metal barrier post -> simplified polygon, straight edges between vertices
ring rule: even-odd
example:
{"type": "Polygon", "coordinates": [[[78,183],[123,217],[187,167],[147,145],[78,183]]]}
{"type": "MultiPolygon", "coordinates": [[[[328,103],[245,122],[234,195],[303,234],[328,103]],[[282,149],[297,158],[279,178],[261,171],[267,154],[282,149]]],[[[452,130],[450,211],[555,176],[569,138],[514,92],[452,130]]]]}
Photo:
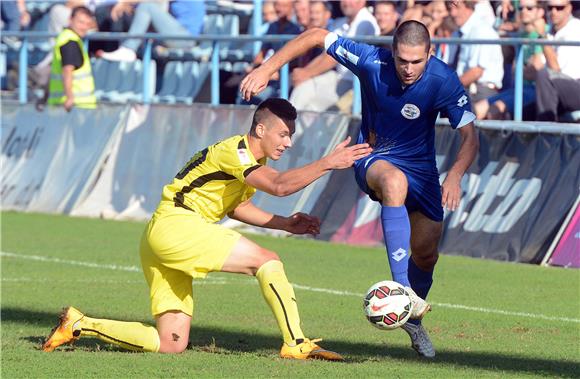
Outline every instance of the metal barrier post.
{"type": "Polygon", "coordinates": [[[27,104],[27,77],[28,55],[28,40],[25,36],[22,41],[19,53],[19,104],[27,104]]]}
{"type": "Polygon", "coordinates": [[[151,82],[149,73],[151,64],[152,44],[152,40],[148,39],[145,42],[145,46],[143,58],[143,89],[142,100],[144,104],[149,104],[151,100],[150,95],[151,82]]]}
{"type": "Polygon", "coordinates": [[[214,44],[213,49],[211,60],[212,64],[211,71],[211,104],[215,106],[220,104],[220,98],[219,75],[219,64],[220,66],[219,57],[220,44],[217,40],[214,44]]]}
{"type": "MultiPolygon", "coordinates": [[[[254,10],[252,18],[253,36],[257,36],[263,21],[262,18],[262,0],[254,0],[254,10]]],[[[258,41],[253,41],[253,58],[258,54],[261,43],[258,41]]]]}
{"type": "Polygon", "coordinates": [[[514,121],[522,121],[523,105],[523,64],[524,66],[523,57],[523,50],[524,50],[522,45],[518,45],[516,48],[516,56],[515,79],[515,89],[514,112],[514,121]]]}
{"type": "Polygon", "coordinates": [[[288,99],[289,95],[289,64],[285,64],[281,69],[280,76],[280,97],[284,99],[288,99]]]}
{"type": "Polygon", "coordinates": [[[361,86],[358,77],[354,76],[353,85],[353,96],[352,111],[353,115],[360,115],[362,107],[361,102],[361,86]]]}

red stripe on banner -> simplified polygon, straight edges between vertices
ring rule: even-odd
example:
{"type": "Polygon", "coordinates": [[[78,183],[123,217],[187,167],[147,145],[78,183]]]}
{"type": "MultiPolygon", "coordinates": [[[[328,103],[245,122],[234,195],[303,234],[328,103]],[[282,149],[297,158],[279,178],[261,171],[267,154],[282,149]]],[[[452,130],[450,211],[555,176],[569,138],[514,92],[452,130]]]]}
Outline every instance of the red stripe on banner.
{"type": "Polygon", "coordinates": [[[549,262],[550,265],[580,268],[580,207],[577,208],[572,218],[566,228],[549,262]]]}
{"type": "Polygon", "coordinates": [[[332,236],[330,240],[334,242],[350,244],[362,246],[383,246],[383,239],[381,223],[379,218],[376,218],[364,224],[355,227],[355,223],[357,220],[357,202],[348,214],[348,216],[344,222],[336,232],[332,236]]]}

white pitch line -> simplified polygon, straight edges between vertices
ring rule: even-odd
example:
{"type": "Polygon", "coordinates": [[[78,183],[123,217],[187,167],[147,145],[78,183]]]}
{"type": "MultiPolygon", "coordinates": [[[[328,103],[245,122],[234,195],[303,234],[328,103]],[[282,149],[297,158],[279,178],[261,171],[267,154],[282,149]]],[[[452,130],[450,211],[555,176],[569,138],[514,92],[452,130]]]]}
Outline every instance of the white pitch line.
{"type": "MultiPolygon", "coordinates": [[[[438,307],[454,309],[458,309],[478,312],[483,313],[497,314],[521,317],[532,318],[554,321],[562,321],[567,322],[580,323],[580,319],[561,317],[548,316],[540,314],[536,314],[523,312],[517,312],[493,309],[469,306],[457,304],[441,303],[431,302],[431,304],[438,307]]],[[[353,296],[362,298],[365,294],[346,291],[333,290],[306,286],[295,284],[292,285],[296,288],[316,292],[347,296],[353,296]]]]}
{"type": "Polygon", "coordinates": [[[111,264],[103,264],[81,261],[65,260],[58,258],[34,255],[18,254],[7,252],[0,252],[0,256],[20,259],[24,259],[45,262],[64,264],[87,267],[91,268],[106,269],[119,271],[138,272],[142,271],[139,267],[135,266],[123,266],[111,264]]]}
{"type": "MultiPolygon", "coordinates": [[[[7,252],[0,252],[0,256],[20,259],[24,259],[52,263],[57,263],[101,269],[134,272],[141,272],[141,269],[136,266],[125,266],[110,264],[101,264],[83,261],[66,260],[58,258],[34,255],[18,254],[7,252]]],[[[481,313],[498,314],[510,316],[530,318],[552,321],[560,321],[565,322],[580,323],[580,319],[574,318],[548,316],[541,314],[522,312],[507,311],[503,310],[469,306],[459,304],[437,303],[431,303],[436,306],[445,308],[472,311],[481,313]]],[[[294,288],[300,289],[313,292],[325,293],[335,295],[350,296],[362,298],[364,295],[359,293],[306,286],[293,283],[294,288]]],[[[228,281],[223,278],[216,278],[215,284],[224,284],[228,281]]]]}

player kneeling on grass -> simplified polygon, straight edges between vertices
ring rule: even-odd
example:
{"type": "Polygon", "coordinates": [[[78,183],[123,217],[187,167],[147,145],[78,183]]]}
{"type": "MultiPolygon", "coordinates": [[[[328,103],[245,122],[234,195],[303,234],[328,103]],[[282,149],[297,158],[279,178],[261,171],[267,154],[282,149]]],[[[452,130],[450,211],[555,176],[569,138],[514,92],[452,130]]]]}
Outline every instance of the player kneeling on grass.
{"type": "Polygon", "coordinates": [[[319,219],[299,212],[288,217],[271,214],[254,206],[249,200],[257,189],[278,196],[287,196],[302,189],[331,170],[351,167],[355,161],[370,154],[371,149],[367,143],[348,146],[349,138],[342,142],[328,155],[306,166],[279,173],[266,165],[267,159],[278,160],[292,144],[291,138],[295,130],[296,110],[287,100],[274,98],[263,101],[255,111],[251,128],[247,135],[237,135],[215,144],[195,154],[169,185],[164,186],[161,201],[147,226],[141,242],[140,251],[143,270],[150,288],[151,308],[157,324],[157,328],[140,323],[91,318],[72,307],[66,308],[58,324],[42,347],[48,353],[63,344],[70,343],[82,336],[93,336],[131,350],[171,353],[183,352],[187,347],[193,308],[192,279],[205,277],[209,272],[222,271],[256,276],[265,299],[274,314],[284,340],[280,354],[282,358],[342,360],[340,355],[322,348],[303,334],[293,288],[286,278],[283,265],[275,253],[259,246],[234,231],[215,224],[227,215],[232,218],[252,225],[287,231],[296,234],[318,234],[320,225],[319,219]]]}

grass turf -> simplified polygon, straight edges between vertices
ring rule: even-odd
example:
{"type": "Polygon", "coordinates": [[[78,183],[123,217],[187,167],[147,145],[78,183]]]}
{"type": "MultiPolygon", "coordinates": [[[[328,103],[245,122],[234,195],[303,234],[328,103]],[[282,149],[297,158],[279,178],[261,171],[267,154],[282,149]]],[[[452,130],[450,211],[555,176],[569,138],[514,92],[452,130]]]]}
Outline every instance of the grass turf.
{"type": "Polygon", "coordinates": [[[179,355],[168,355],[126,352],[94,339],[81,339],[72,347],[63,347],[52,353],[43,353],[38,347],[54,325],[62,306],[72,304],[91,316],[151,323],[147,286],[139,270],[138,243],[144,224],[7,212],[2,214],[2,261],[1,336],[3,377],[124,377],[395,377],[580,377],[580,271],[473,259],[443,255],[438,263],[435,282],[429,297],[435,308],[424,321],[438,353],[434,361],[421,360],[409,346],[409,339],[403,331],[378,331],[365,320],[362,310],[362,294],[372,283],[388,278],[387,261],[382,249],[352,247],[302,239],[248,236],[262,245],[277,252],[284,262],[289,280],[295,284],[304,332],[311,337],[324,337],[321,345],[342,353],[347,357],[346,363],[289,361],[278,358],[280,339],[278,329],[254,279],[240,275],[212,274],[205,280],[194,282],[195,307],[188,351],[179,355]]]}

